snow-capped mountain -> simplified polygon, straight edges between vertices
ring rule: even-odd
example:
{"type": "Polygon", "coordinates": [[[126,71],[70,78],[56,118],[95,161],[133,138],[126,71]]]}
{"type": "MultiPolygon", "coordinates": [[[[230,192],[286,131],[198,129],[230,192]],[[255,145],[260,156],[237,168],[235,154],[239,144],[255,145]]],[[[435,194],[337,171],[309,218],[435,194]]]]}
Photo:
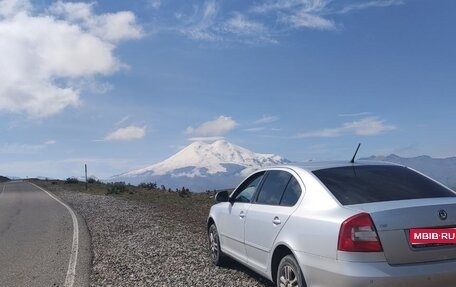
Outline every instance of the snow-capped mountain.
{"type": "Polygon", "coordinates": [[[199,141],[192,143],[177,153],[165,160],[156,164],[140,169],[135,170],[112,177],[109,181],[123,181],[134,184],[138,184],[142,182],[156,182],[159,186],[163,184],[167,187],[174,189],[184,186],[193,191],[200,191],[235,187],[246,175],[255,170],[266,166],[277,165],[289,162],[289,161],[279,156],[272,154],[263,154],[257,153],[223,140],[219,140],[212,143],[208,143],[199,141]]]}

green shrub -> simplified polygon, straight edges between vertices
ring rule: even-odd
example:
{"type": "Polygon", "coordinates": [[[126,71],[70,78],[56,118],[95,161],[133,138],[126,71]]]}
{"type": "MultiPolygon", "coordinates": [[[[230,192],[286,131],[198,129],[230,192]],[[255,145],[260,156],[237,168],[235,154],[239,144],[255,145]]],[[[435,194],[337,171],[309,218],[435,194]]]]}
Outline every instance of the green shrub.
{"type": "Polygon", "coordinates": [[[128,186],[124,183],[126,182],[115,182],[113,183],[108,183],[106,187],[107,187],[107,194],[118,194],[128,192],[129,190],[128,186]]]}
{"type": "Polygon", "coordinates": [[[148,190],[157,189],[157,183],[153,182],[155,183],[150,182],[148,183],[140,183],[138,186],[138,187],[148,189],[148,190]]]}
{"type": "Polygon", "coordinates": [[[80,181],[76,178],[74,177],[70,177],[66,179],[65,182],[67,184],[78,184],[79,182],[80,181]]]}
{"type": "Polygon", "coordinates": [[[90,184],[100,183],[100,181],[96,179],[91,177],[92,178],[88,178],[87,182],[90,184]]]}
{"type": "Polygon", "coordinates": [[[180,197],[190,197],[191,193],[188,188],[182,187],[182,189],[177,191],[180,197]]]}

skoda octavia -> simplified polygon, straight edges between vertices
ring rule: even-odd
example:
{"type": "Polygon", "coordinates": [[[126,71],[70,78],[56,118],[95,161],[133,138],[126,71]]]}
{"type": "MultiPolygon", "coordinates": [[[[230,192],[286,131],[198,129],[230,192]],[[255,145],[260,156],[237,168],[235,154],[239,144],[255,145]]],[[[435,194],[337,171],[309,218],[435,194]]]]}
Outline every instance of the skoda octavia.
{"type": "MultiPolygon", "coordinates": [[[[302,287],[414,286],[456,287],[456,241],[435,242],[423,240],[417,243],[410,235],[413,230],[424,229],[438,232],[445,229],[450,236],[456,225],[456,193],[426,176],[405,166],[374,162],[343,163],[337,162],[273,167],[257,171],[250,175],[230,194],[226,191],[218,193],[209,214],[207,225],[212,260],[215,265],[221,265],[228,256],[266,277],[281,287],[297,286],[302,287]]],[[[425,234],[419,234],[418,239],[430,238],[425,234]]]]}

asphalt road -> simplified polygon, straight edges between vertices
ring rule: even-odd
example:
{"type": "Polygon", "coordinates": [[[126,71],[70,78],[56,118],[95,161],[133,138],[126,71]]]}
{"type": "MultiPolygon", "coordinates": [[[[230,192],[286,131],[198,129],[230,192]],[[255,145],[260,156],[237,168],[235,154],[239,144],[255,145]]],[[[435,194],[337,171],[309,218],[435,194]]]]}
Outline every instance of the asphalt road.
{"type": "Polygon", "coordinates": [[[49,193],[32,184],[25,182],[8,182],[0,185],[0,286],[63,286],[67,287],[88,286],[91,256],[90,247],[90,239],[84,221],[68,206],[49,193]]]}

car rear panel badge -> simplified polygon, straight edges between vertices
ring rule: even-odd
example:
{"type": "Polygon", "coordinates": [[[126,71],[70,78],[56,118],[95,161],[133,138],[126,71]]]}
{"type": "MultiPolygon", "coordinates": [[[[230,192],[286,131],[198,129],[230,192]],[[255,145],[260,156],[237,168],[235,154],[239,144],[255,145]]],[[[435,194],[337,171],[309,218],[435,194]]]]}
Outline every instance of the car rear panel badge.
{"type": "Polygon", "coordinates": [[[439,210],[439,216],[441,220],[446,220],[448,216],[447,212],[443,209],[439,210]]]}

